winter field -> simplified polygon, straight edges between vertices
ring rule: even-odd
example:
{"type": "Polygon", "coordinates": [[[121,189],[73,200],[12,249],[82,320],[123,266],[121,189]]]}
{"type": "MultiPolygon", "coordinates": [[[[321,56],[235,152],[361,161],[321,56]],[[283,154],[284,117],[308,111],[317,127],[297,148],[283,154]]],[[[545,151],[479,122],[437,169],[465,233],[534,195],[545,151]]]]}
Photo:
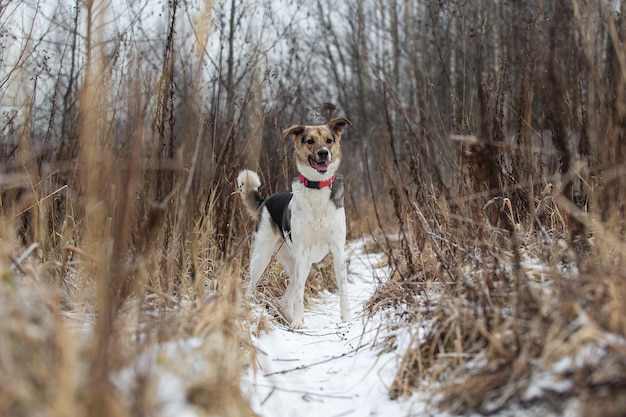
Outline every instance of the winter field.
{"type": "MultiPolygon", "coordinates": [[[[281,280],[284,276],[271,274],[260,283],[260,293],[242,301],[248,316],[234,327],[243,333],[236,336],[247,348],[233,346],[237,352],[223,352],[224,336],[203,328],[213,324],[214,317],[187,320],[197,323],[193,333],[180,332],[163,342],[139,343],[140,350],[122,366],[108,374],[107,380],[120,397],[116,400],[142,409],[154,416],[182,416],[223,415],[224,411],[238,415],[281,416],[420,416],[451,417],[459,415],[526,416],[584,416],[587,412],[578,391],[577,373],[588,373],[597,384],[609,384],[623,377],[621,365],[615,354],[626,349],[626,339],[602,331],[583,314],[574,325],[581,330],[575,336],[581,346],[566,349],[532,372],[513,389],[504,385],[493,387],[494,402],[481,404],[482,410],[459,414],[447,410],[438,387],[449,382],[429,382],[399,398],[389,398],[401,376],[399,372],[416,344],[425,344],[432,328],[437,326],[427,314],[415,321],[397,320],[411,309],[410,305],[400,304],[373,312],[371,302],[389,280],[390,269],[386,257],[371,238],[360,238],[348,244],[349,272],[349,296],[353,319],[345,324],[338,320],[339,300],[337,295],[326,290],[310,296],[303,328],[295,330],[288,327],[273,306],[278,302],[263,291],[266,280],[281,280]],[[237,404],[224,405],[211,389],[221,391],[224,387],[217,388],[225,375],[235,379],[237,386],[225,390],[237,404]],[[235,363],[240,363],[240,375],[231,373],[235,363]],[[506,395],[507,389],[517,390],[515,396],[506,395]],[[231,359],[232,364],[218,362],[231,359]]],[[[50,346],[50,342],[87,349],[84,344],[96,337],[97,324],[92,315],[83,310],[66,310],[57,318],[46,317],[52,307],[41,288],[28,282],[39,277],[33,272],[42,267],[26,261],[25,254],[13,264],[25,269],[25,276],[15,280],[6,276],[2,294],[5,320],[3,330],[10,338],[4,345],[3,355],[12,354],[14,362],[21,359],[17,349],[24,348],[24,363],[7,362],[3,365],[21,365],[24,369],[4,368],[15,373],[19,383],[3,392],[26,396],[29,387],[18,377],[50,375],[38,367],[41,353],[66,352],[68,347],[50,346]],[[19,325],[29,326],[20,331],[19,325]]],[[[546,274],[549,269],[528,258],[523,265],[541,293],[549,294],[554,289],[546,274]]],[[[488,359],[488,354],[466,355],[469,361],[463,372],[478,373],[488,359]]],[[[169,320],[182,321],[186,313],[203,314],[213,301],[209,301],[202,311],[189,306],[168,311],[169,320]]],[[[421,302],[437,304],[441,293],[433,282],[421,302]]],[[[68,366],[70,373],[78,373],[77,364],[64,363],[62,358],[51,358],[47,366],[68,366]]],[[[35,401],[22,409],[54,411],[55,404],[39,404],[35,401]]],[[[221,295],[207,288],[208,300],[221,295]]],[[[76,396],[86,387],[72,385],[76,396]]],[[[159,316],[158,310],[147,310],[146,316],[159,316]]],[[[468,376],[456,375],[459,385],[468,376]]],[[[78,411],[67,404],[60,410],[78,411]]],[[[312,281],[320,278],[318,274],[312,274],[312,281]]],[[[456,393],[467,402],[464,393],[456,393]]],[[[52,386],[44,389],[56,393],[52,386]]]]}
{"type": "Polygon", "coordinates": [[[0,416],[24,417],[231,416],[560,416],[605,417],[626,415],[626,93],[626,2],[569,0],[512,2],[329,0],[86,1],[19,0],[0,2],[0,416]],[[251,298],[243,290],[249,278],[249,246],[253,229],[235,189],[240,169],[258,171],[264,196],[288,188],[294,175],[293,146],[280,132],[292,125],[326,123],[337,116],[351,120],[341,140],[349,255],[351,322],[340,323],[333,275],[327,260],[314,267],[305,290],[305,327],[292,331],[274,306],[287,285],[279,265],[271,265],[251,298]]]}

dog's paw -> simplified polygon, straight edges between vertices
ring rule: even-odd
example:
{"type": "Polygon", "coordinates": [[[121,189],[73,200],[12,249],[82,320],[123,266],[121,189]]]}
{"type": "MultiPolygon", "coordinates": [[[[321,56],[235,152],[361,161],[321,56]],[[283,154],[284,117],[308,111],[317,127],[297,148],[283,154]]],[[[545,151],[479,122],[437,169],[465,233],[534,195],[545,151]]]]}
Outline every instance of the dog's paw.
{"type": "Polygon", "coordinates": [[[279,304],[281,309],[284,316],[287,320],[289,322],[293,322],[294,316],[293,305],[286,300],[285,297],[284,297],[279,300],[279,304]]]}
{"type": "Polygon", "coordinates": [[[290,327],[293,329],[299,329],[303,327],[303,320],[301,317],[291,321],[290,327]]]}

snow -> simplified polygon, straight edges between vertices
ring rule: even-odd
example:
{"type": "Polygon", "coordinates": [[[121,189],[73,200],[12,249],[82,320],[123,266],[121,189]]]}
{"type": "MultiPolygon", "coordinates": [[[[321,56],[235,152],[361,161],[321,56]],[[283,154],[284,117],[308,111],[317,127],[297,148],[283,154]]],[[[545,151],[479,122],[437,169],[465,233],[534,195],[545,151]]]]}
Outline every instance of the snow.
{"type": "MultiPolygon", "coordinates": [[[[450,413],[438,409],[431,394],[420,390],[407,399],[391,400],[388,393],[403,353],[410,344],[422,339],[430,323],[422,322],[416,327],[404,327],[399,330],[391,330],[385,311],[368,318],[362,309],[375,290],[380,279],[389,273],[380,254],[366,253],[366,241],[352,242],[348,249],[350,283],[348,288],[351,310],[354,319],[347,323],[339,322],[339,300],[336,294],[326,293],[305,312],[304,329],[295,330],[275,323],[272,329],[253,340],[258,352],[257,368],[250,367],[242,379],[242,389],[249,399],[253,411],[264,417],[296,417],[319,416],[335,417],[390,416],[417,416],[452,417],[450,413]],[[395,349],[385,349],[377,343],[389,336],[394,336],[395,349]]],[[[571,359],[565,358],[555,364],[552,370],[535,374],[531,383],[520,399],[525,405],[515,401],[493,413],[494,416],[503,417],[526,415],[565,416],[577,417],[578,399],[564,399],[563,411],[559,414],[540,401],[548,393],[565,394],[572,389],[572,382],[561,375],[572,366],[571,359]]]]}
{"type": "MultiPolygon", "coordinates": [[[[271,326],[266,332],[252,338],[257,354],[257,363],[250,365],[242,377],[240,386],[253,411],[262,417],[296,417],[319,416],[331,417],[418,416],[449,417],[453,415],[437,408],[435,399],[425,391],[418,391],[407,399],[391,400],[388,393],[403,353],[409,345],[422,339],[430,323],[424,322],[394,330],[387,315],[394,313],[382,311],[369,318],[363,311],[364,305],[370,298],[381,279],[389,273],[380,254],[367,254],[365,241],[357,241],[348,246],[349,298],[353,319],[345,324],[340,321],[338,295],[325,292],[305,310],[303,329],[294,330],[270,318],[271,326]],[[379,343],[391,337],[394,341],[393,348],[379,343]]],[[[208,342],[196,337],[160,344],[146,350],[134,365],[121,371],[112,378],[121,391],[131,394],[141,376],[150,375],[155,382],[155,394],[159,416],[196,416],[201,414],[187,398],[188,379],[208,371],[203,366],[206,350],[199,349],[208,342]]],[[[572,392],[575,388],[568,375],[576,368],[594,365],[605,357],[607,346],[626,347],[626,340],[616,337],[602,339],[603,343],[590,343],[573,356],[565,355],[547,367],[533,373],[527,387],[519,397],[503,407],[498,403],[484,405],[485,411],[493,406],[493,416],[502,417],[530,415],[559,416],[578,416],[580,401],[572,392]],[[561,398],[562,407],[553,407],[554,398],[561,398]]],[[[260,304],[253,314],[268,314],[260,304]]]]}
{"type": "Polygon", "coordinates": [[[276,323],[270,331],[253,340],[258,351],[258,369],[250,368],[243,378],[242,389],[248,396],[253,410],[261,416],[326,416],[330,417],[359,416],[405,416],[421,414],[427,405],[426,399],[416,395],[407,400],[391,401],[388,396],[388,388],[393,381],[401,350],[383,352],[374,345],[383,332],[392,332],[382,325],[383,315],[368,318],[362,311],[364,304],[376,288],[377,274],[386,274],[385,268],[376,268],[381,262],[380,255],[365,253],[363,242],[356,242],[349,247],[349,298],[353,320],[343,324],[339,318],[339,299],[336,294],[324,293],[321,300],[305,311],[304,328],[297,331],[276,323]]]}
{"type": "Polygon", "coordinates": [[[195,417],[199,416],[195,408],[189,401],[187,397],[187,387],[186,378],[198,372],[194,368],[202,367],[202,359],[196,353],[203,343],[201,338],[188,338],[153,346],[138,356],[135,366],[124,368],[118,373],[112,375],[112,381],[122,393],[126,393],[130,402],[142,377],[150,376],[155,380],[154,397],[158,403],[159,412],[157,416],[195,417]],[[177,371],[174,371],[172,363],[177,363],[177,371]],[[186,359],[181,362],[180,358],[186,359]]]}

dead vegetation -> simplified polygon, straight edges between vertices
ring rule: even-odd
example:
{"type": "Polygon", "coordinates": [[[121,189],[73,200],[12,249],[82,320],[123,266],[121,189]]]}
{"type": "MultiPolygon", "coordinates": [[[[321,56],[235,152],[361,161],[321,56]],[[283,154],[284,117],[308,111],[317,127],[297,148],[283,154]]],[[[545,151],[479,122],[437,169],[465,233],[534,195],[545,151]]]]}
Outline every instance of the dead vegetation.
{"type": "MultiPolygon", "coordinates": [[[[227,135],[218,129],[207,133],[206,110],[186,108],[203,98],[199,79],[177,80],[191,90],[183,106],[175,106],[174,86],[177,82],[168,67],[174,65],[173,42],[164,44],[163,72],[154,77],[141,71],[141,62],[115,62],[99,22],[107,15],[101,4],[91,2],[75,6],[88,14],[85,43],[72,52],[86,59],[85,65],[71,69],[80,82],[66,84],[61,76],[55,89],[47,129],[49,137],[42,138],[37,115],[42,103],[36,99],[37,82],[22,85],[31,87],[11,120],[4,126],[0,191],[0,375],[0,415],[15,416],[115,416],[162,415],[182,410],[167,410],[171,403],[192,408],[201,415],[253,415],[240,391],[238,381],[243,368],[254,362],[255,353],[250,343],[250,329],[258,324],[248,321],[248,307],[241,297],[242,266],[246,260],[229,228],[238,222],[239,210],[232,195],[231,179],[239,160],[230,155],[209,164],[201,164],[202,144],[211,135],[220,139],[227,135]],[[57,115],[56,100],[63,95],[71,102],[72,120],[57,115]],[[143,92],[141,83],[155,85],[157,96],[143,92]],[[194,128],[180,128],[176,118],[182,118],[194,128]],[[184,398],[166,398],[172,393],[183,392],[184,398]]],[[[17,83],[29,69],[19,63],[6,81],[17,83]]],[[[170,32],[174,32],[178,1],[171,4],[170,32]]],[[[217,138],[211,144],[223,150],[217,138]]],[[[10,105],[7,93],[2,103],[10,105]]]]}
{"type": "MultiPolygon", "coordinates": [[[[570,410],[585,416],[623,415],[624,411],[626,326],[624,266],[622,164],[626,73],[623,58],[623,17],[612,14],[604,3],[597,8],[577,2],[548,4],[539,2],[526,27],[526,56],[514,66],[503,60],[490,82],[482,77],[478,86],[480,113],[475,116],[461,110],[459,127],[448,143],[458,151],[457,156],[434,163],[420,162],[436,144],[431,139],[437,124],[429,118],[422,119],[420,131],[410,129],[406,148],[408,165],[391,158],[383,159],[383,168],[391,184],[400,241],[386,248],[393,272],[389,281],[382,284],[368,305],[372,314],[384,308],[395,313],[390,324],[399,334],[383,342],[388,347],[403,350],[403,358],[390,391],[391,398],[406,397],[419,388],[433,391],[435,404],[456,414],[477,413],[485,415],[518,409],[558,415],[570,410]],[[566,60],[578,62],[582,72],[575,75],[555,61],[564,59],[562,47],[543,35],[555,36],[561,27],[560,38],[579,54],[566,60]],[[611,34],[605,50],[577,36],[598,28],[599,23],[611,34]],[[563,13],[580,25],[574,29],[552,21],[552,13],[563,13]],[[589,60],[604,63],[595,67],[589,60]],[[450,164],[459,171],[450,173],[450,164]],[[466,128],[476,122],[476,130],[466,128]]],[[[414,122],[404,112],[392,92],[387,118],[403,117],[408,127],[414,122]]],[[[392,130],[382,146],[394,145],[392,130]]],[[[473,69],[484,78],[480,61],[473,69]]],[[[386,80],[378,79],[385,89],[386,80]]]]}
{"type": "MultiPolygon", "coordinates": [[[[0,368],[0,416],[102,416],[175,415],[188,406],[200,415],[239,416],[254,415],[239,388],[239,378],[245,368],[257,366],[251,336],[269,328],[266,317],[253,314],[241,288],[247,275],[250,225],[235,192],[234,181],[239,169],[260,159],[265,117],[251,98],[262,93],[262,86],[250,78],[249,67],[236,68],[231,58],[223,62],[230,81],[225,85],[208,81],[202,69],[213,57],[206,51],[212,19],[212,2],[182,11],[180,1],[173,1],[163,10],[165,39],[145,39],[155,50],[127,40],[134,29],[110,38],[108,18],[124,20],[99,2],[76,2],[71,28],[51,19],[49,33],[20,32],[25,48],[20,56],[2,56],[15,67],[2,74],[2,82],[24,94],[0,93],[4,110],[0,154],[0,368]],[[59,48],[51,51],[33,52],[30,42],[59,48]],[[251,114],[258,118],[255,134],[249,132],[251,114]],[[243,76],[250,85],[239,89],[243,76]],[[190,42],[182,33],[191,31],[190,42]],[[242,102],[237,91],[247,97],[242,102]]],[[[290,173],[292,165],[283,150],[268,167],[263,192],[270,195],[290,173]]],[[[271,308],[285,284],[278,266],[271,267],[258,298],[271,308]]],[[[320,264],[307,285],[307,295],[333,288],[334,282],[320,264]]],[[[30,10],[24,1],[11,10],[0,6],[0,14],[12,23],[0,28],[4,34],[12,31],[16,10],[30,10]]],[[[144,13],[140,5],[128,5],[127,13],[144,13]]],[[[39,16],[36,9],[29,24],[32,30],[39,16]]],[[[277,133],[271,132],[271,139],[280,145],[277,133]]],[[[59,16],[68,11],[60,5],[59,16]]]]}
{"type": "MultiPolygon", "coordinates": [[[[251,2],[206,2],[199,6],[173,1],[160,11],[160,39],[139,39],[143,26],[108,36],[105,22],[119,18],[99,3],[77,1],[72,8],[59,10],[57,26],[38,36],[34,19],[18,35],[21,50],[15,58],[7,52],[13,33],[9,24],[0,24],[4,68],[1,79],[0,198],[0,414],[16,416],[122,416],[163,414],[163,374],[182,384],[186,402],[202,415],[252,415],[237,383],[243,369],[256,363],[249,335],[267,330],[269,322],[250,311],[240,288],[246,277],[250,225],[234,193],[234,178],[241,167],[260,169],[264,194],[287,188],[294,169],[279,131],[291,123],[346,115],[356,125],[345,141],[348,225],[351,236],[372,235],[386,252],[391,274],[368,303],[369,312],[392,311],[395,336],[380,342],[404,354],[389,395],[399,399],[419,389],[431,389],[437,404],[453,412],[490,414],[514,407],[561,413],[573,402],[581,416],[623,415],[626,366],[626,281],[624,275],[624,140],[626,109],[623,3],[566,1],[495,2],[480,4],[452,1],[389,2],[381,9],[375,1],[318,2],[306,10],[322,23],[301,40],[292,23],[278,30],[289,56],[272,59],[269,47],[239,32],[253,14],[251,2]],[[348,23],[343,34],[333,23],[336,18],[348,23]],[[209,39],[213,28],[219,49],[209,39]]],[[[255,300],[281,322],[274,303],[286,286],[279,266],[273,265],[264,277],[255,300]]],[[[308,303],[317,292],[335,290],[328,259],[307,281],[308,303]]],[[[270,2],[260,2],[268,11],[265,29],[280,26],[270,2]]],[[[12,9],[1,6],[0,17],[9,23],[12,9]]],[[[139,22],[142,10],[128,9],[134,23],[139,22]]]]}

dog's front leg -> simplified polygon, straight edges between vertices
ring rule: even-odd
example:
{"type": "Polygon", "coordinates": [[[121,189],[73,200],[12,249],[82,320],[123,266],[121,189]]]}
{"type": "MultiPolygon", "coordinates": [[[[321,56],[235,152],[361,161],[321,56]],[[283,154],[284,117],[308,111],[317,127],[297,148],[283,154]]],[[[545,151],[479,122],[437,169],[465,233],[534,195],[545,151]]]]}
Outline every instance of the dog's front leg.
{"type": "Polygon", "coordinates": [[[291,274],[289,277],[289,282],[285,292],[279,303],[282,309],[283,314],[289,323],[293,323],[294,313],[295,285],[295,279],[291,274]]]}
{"type": "Polygon", "coordinates": [[[303,324],[304,296],[306,280],[310,271],[310,264],[307,262],[297,262],[294,273],[293,280],[294,289],[293,292],[294,298],[293,302],[294,308],[294,312],[293,319],[291,323],[292,328],[301,328],[303,324]]]}
{"type": "Polygon", "coordinates": [[[347,282],[347,267],[346,263],[345,250],[343,246],[338,246],[332,249],[335,276],[340,300],[340,304],[341,320],[345,322],[351,320],[351,316],[348,297],[347,282]]]}

